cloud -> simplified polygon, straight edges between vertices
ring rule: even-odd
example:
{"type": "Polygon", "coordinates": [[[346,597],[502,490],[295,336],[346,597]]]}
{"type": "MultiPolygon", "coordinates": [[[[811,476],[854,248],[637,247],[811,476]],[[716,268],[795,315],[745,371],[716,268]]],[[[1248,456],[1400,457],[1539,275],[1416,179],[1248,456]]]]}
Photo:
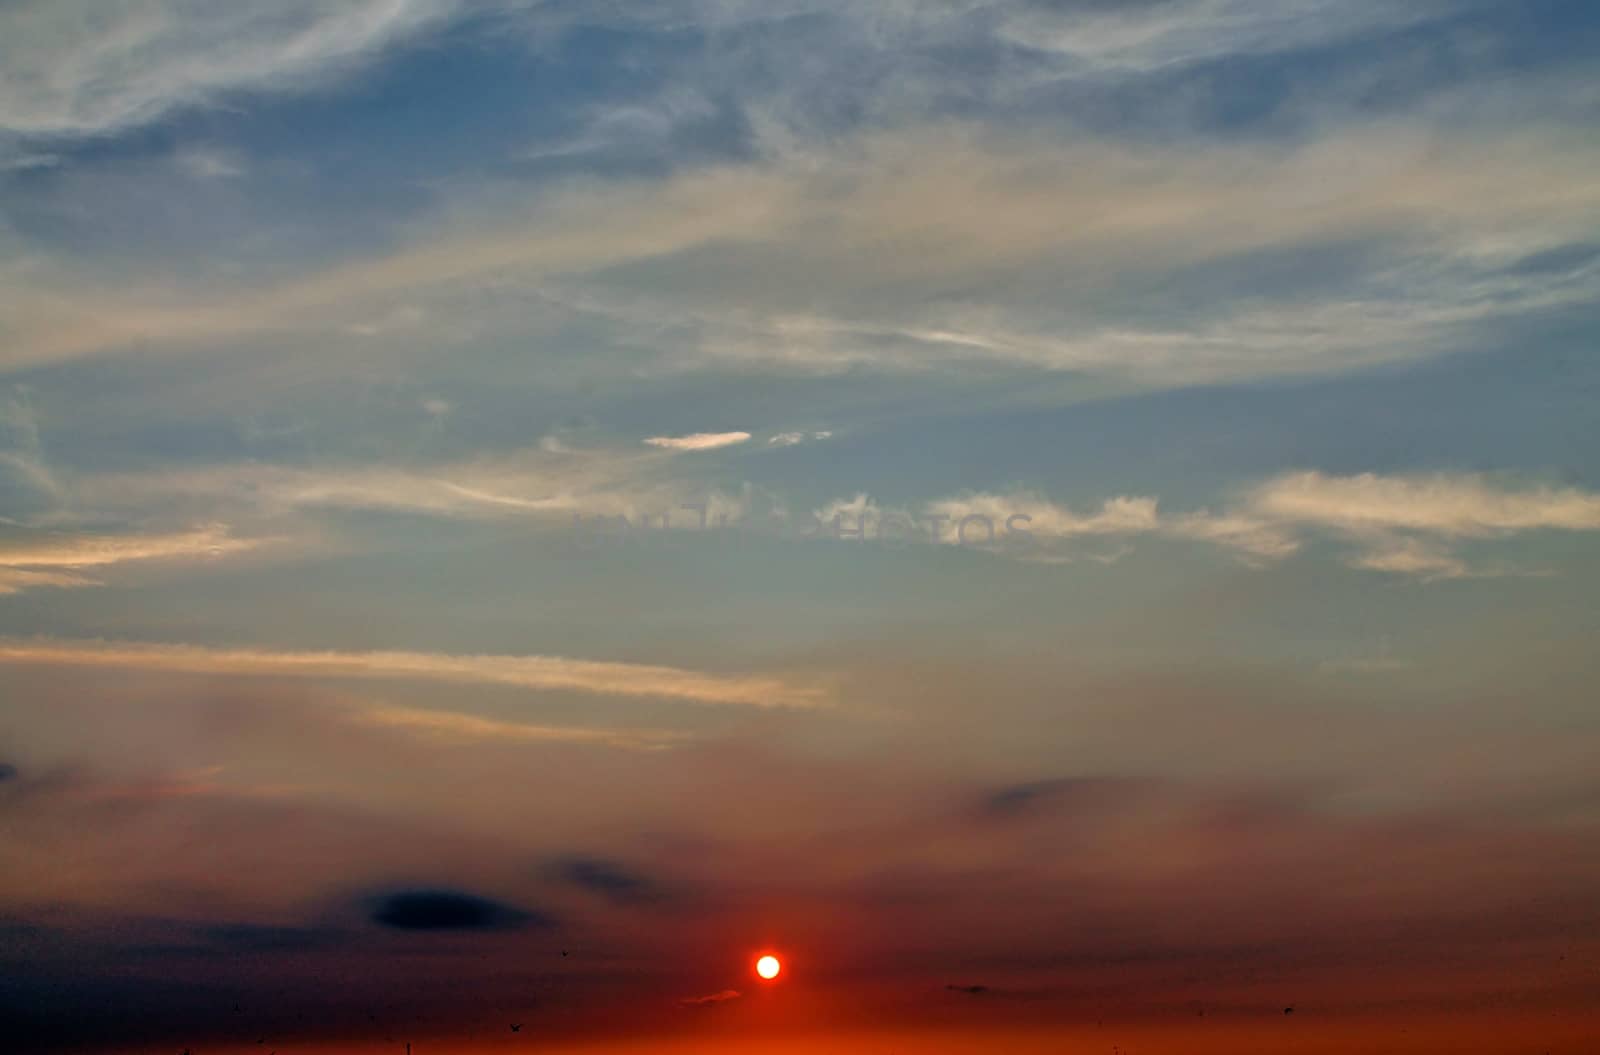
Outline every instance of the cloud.
{"type": "Polygon", "coordinates": [[[1538,487],[1515,489],[1498,488],[1483,476],[1464,474],[1385,476],[1367,473],[1342,478],[1313,471],[1279,476],[1253,491],[1248,503],[1256,512],[1286,522],[1313,524],[1358,535],[1395,530],[1420,532],[1447,538],[1486,538],[1533,530],[1600,531],[1600,495],[1571,488],[1538,487]]]}
{"type": "Polygon", "coordinates": [[[961,498],[949,499],[929,503],[925,508],[926,515],[942,517],[957,526],[968,517],[981,517],[1001,529],[1012,516],[1027,517],[1027,521],[1017,521],[1036,533],[1060,537],[1139,534],[1154,531],[1160,526],[1156,498],[1135,496],[1121,496],[1104,501],[1098,510],[1087,514],[1077,514],[1068,508],[1048,501],[1033,493],[1019,492],[1008,495],[977,493],[961,498]]]}
{"type": "Polygon", "coordinates": [[[16,594],[33,588],[74,588],[91,587],[101,585],[97,580],[72,574],[31,571],[0,566],[0,595],[16,594]]]}
{"type": "Polygon", "coordinates": [[[737,516],[744,510],[745,498],[674,477],[671,452],[572,449],[553,439],[533,450],[425,465],[330,463],[313,469],[260,463],[226,464],[198,470],[102,475],[79,478],[76,494],[100,507],[143,511],[151,502],[196,502],[209,509],[224,504],[269,515],[303,509],[361,509],[465,519],[540,518],[571,524],[571,515],[639,517],[675,513],[687,502],[705,502],[709,516],[737,516]]]}
{"type": "Polygon", "coordinates": [[[647,445],[675,451],[703,451],[746,443],[752,436],[747,432],[735,431],[722,433],[698,433],[675,437],[661,436],[648,438],[644,441],[647,445]]]}
{"type": "Polygon", "coordinates": [[[392,929],[410,931],[472,931],[513,929],[524,926],[549,926],[554,921],[539,913],[517,908],[472,894],[451,890],[432,889],[402,891],[381,895],[373,899],[369,915],[373,922],[392,929]]]}
{"type": "Polygon", "coordinates": [[[1464,578],[1471,574],[1466,562],[1435,546],[1413,539],[1399,539],[1375,544],[1372,548],[1350,557],[1350,567],[1417,577],[1426,580],[1464,578]]]}
{"type": "Polygon", "coordinates": [[[222,525],[210,525],[187,532],[141,535],[38,535],[0,541],[0,595],[40,587],[74,588],[101,585],[97,580],[75,573],[82,569],[99,568],[135,562],[180,559],[215,559],[222,556],[251,550],[262,544],[262,540],[233,538],[222,525]]]}
{"type": "MultiPolygon", "coordinates": [[[[923,540],[986,545],[992,528],[995,540],[1038,561],[1069,557],[1063,543],[1163,538],[1211,544],[1255,565],[1293,557],[1314,536],[1328,536],[1361,549],[1348,563],[1369,570],[1427,578],[1455,578],[1479,574],[1450,549],[1457,543],[1501,539],[1538,530],[1585,532],[1600,530],[1600,495],[1573,488],[1503,486],[1474,474],[1337,476],[1306,470],[1272,477],[1216,509],[1166,510],[1155,495],[1123,494],[1080,510],[1030,490],[968,492],[901,508],[882,508],[866,493],[827,503],[812,512],[825,536],[837,516],[844,531],[867,525],[868,537],[923,540]]],[[[698,521],[684,507],[706,503],[708,522],[738,522],[752,511],[748,487],[737,494],[672,475],[667,455],[567,448],[557,444],[530,451],[426,468],[335,466],[314,470],[256,464],[147,475],[87,477],[75,482],[75,493],[98,504],[142,510],[159,498],[231,503],[269,513],[292,509],[347,508],[413,512],[455,518],[533,517],[660,518],[682,528],[698,521]]],[[[216,556],[255,548],[262,541],[232,538],[224,527],[211,525],[193,531],[151,536],[54,536],[0,544],[0,589],[95,584],[77,570],[127,561],[216,556]]],[[[743,432],[654,438],[648,442],[674,454],[748,441],[743,432]]],[[[1115,561],[1123,552],[1085,551],[1084,556],[1115,561]]]]}
{"type": "Polygon", "coordinates": [[[1024,816],[1047,805],[1075,804],[1087,808],[1096,808],[1126,799],[1132,789],[1129,781],[1100,778],[1061,778],[1012,785],[988,793],[980,797],[979,813],[983,818],[998,819],[1024,816]]]}
{"type": "Polygon", "coordinates": [[[665,896],[660,884],[614,861],[588,857],[573,857],[556,862],[554,867],[557,875],[567,882],[619,905],[637,905],[658,902],[665,896]]]}
{"type": "MultiPolygon", "coordinates": [[[[1156,496],[1125,495],[1103,500],[1098,507],[1082,513],[1032,491],[1018,490],[1005,493],[971,492],[929,502],[916,509],[881,509],[864,493],[851,500],[837,500],[814,512],[819,522],[831,526],[838,517],[841,531],[867,530],[867,536],[997,548],[1038,561],[1063,557],[1061,544],[1074,541],[1117,540],[1143,536],[1196,540],[1218,545],[1252,561],[1279,559],[1293,554],[1300,546],[1290,529],[1248,512],[1213,514],[1204,510],[1173,515],[1162,513],[1156,496]]],[[[1126,551],[1118,551],[1106,559],[1115,560],[1126,551]]]]}
{"type": "MultiPolygon", "coordinates": [[[[1012,664],[971,674],[993,704],[972,713],[972,688],[885,656],[885,670],[924,711],[954,699],[989,736],[1014,734],[1061,753],[1037,764],[1010,757],[993,779],[1064,773],[1066,779],[1000,786],[953,776],[921,740],[841,758],[745,742],[687,755],[542,767],[528,758],[417,751],[366,758],[290,720],[271,751],[234,721],[174,715],[189,741],[178,750],[231,751],[246,768],[335,770],[293,801],[218,795],[135,800],[83,776],[24,802],[8,793],[3,860],[18,923],[45,925],[67,914],[72,931],[6,944],[7,966],[40,960],[17,977],[43,979],[53,962],[128,986],[82,1008],[189,1008],[180,990],[140,1006],[132,979],[155,977],[187,987],[182,963],[145,956],[149,933],[205,949],[193,971],[216,991],[272,992],[287,1020],[320,1006],[306,995],[331,974],[350,981],[339,997],[376,1010],[397,987],[407,1015],[478,1023],[548,979],[556,946],[487,940],[442,968],[305,913],[330,900],[372,929],[417,939],[499,935],[506,910],[547,916],[524,863],[551,860],[574,836],[611,841],[582,856],[615,867],[647,847],[679,875],[741,895],[708,899],[694,920],[576,905],[557,918],[576,943],[566,982],[545,1010],[634,1007],[685,992],[716,997],[732,934],[748,932],[753,912],[784,917],[796,946],[821,951],[836,969],[807,976],[818,998],[916,1014],[917,993],[957,1005],[1049,993],[1063,1016],[1087,1022],[1107,1000],[1158,1019],[1203,990],[1209,1007],[1284,1006],[1272,988],[1317,986],[1324,1004],[1355,1010],[1393,999],[1412,1017],[1420,1004],[1482,1002],[1478,984],[1506,985],[1506,964],[1575,953],[1599,862],[1580,812],[1594,801],[1590,732],[1530,728],[1491,708],[1441,729],[1436,716],[1352,708],[1345,692],[1305,698],[1280,679],[1208,684],[1178,672],[1151,699],[1152,678],[1121,688],[1044,677],[1029,690],[1012,664]],[[1035,723],[1004,720],[1019,690],[1071,724],[1075,735],[1042,745],[1035,723]],[[1023,786],[1039,793],[999,822],[985,808],[995,794],[1023,786]],[[218,954],[284,948],[284,975],[262,978],[276,958],[218,954]],[[107,912],[152,913],[166,917],[143,927],[122,925],[107,912]],[[443,971],[459,986],[400,985],[443,971]],[[1100,781],[1073,772],[1160,773],[1100,781]],[[1330,895],[1359,880],[1361,899],[1330,895]],[[171,890],[203,892],[174,907],[171,890]],[[714,982],[676,990],[686,976],[714,982]],[[1351,795],[1379,794],[1380,809],[1351,795]]],[[[53,679],[76,726],[106,702],[53,679]]],[[[126,762],[127,736],[101,734],[104,765],[126,762]]],[[[145,712],[123,720],[164,746],[145,712]]]]}
{"type": "Polygon", "coordinates": [[[1164,531],[1172,536],[1207,542],[1226,548],[1252,562],[1278,560],[1294,555],[1302,546],[1291,528],[1247,510],[1217,514],[1201,511],[1176,516],[1164,525],[1164,531]]]}
{"type": "MultiPolygon", "coordinates": [[[[10,513],[17,515],[49,509],[58,503],[62,495],[62,486],[45,462],[38,420],[29,389],[19,387],[0,400],[0,499],[10,513]]],[[[10,517],[0,516],[0,523],[16,524],[10,517]]]]}
{"type": "Polygon", "coordinates": [[[1453,543],[1498,539],[1535,531],[1600,532],[1600,495],[1574,488],[1498,487],[1483,476],[1468,474],[1334,476],[1312,471],[1284,474],[1253,487],[1239,501],[1219,511],[1162,512],[1156,497],[1126,495],[1104,500],[1098,508],[1082,513],[1030,491],[972,492],[927,503],[918,509],[882,509],[866,494],[831,502],[814,513],[824,526],[840,518],[842,531],[866,530],[866,537],[938,541],[986,546],[1037,559],[1062,558],[1064,545],[1079,540],[1151,537],[1203,542],[1231,551],[1252,565],[1278,561],[1298,553],[1311,536],[1328,535],[1359,548],[1347,561],[1352,567],[1428,579],[1457,578],[1481,574],[1451,550],[1453,543]]]}
{"type": "Polygon", "coordinates": [[[768,439],[768,446],[784,447],[798,445],[809,440],[820,441],[832,437],[832,432],[828,430],[821,430],[808,433],[799,431],[782,432],[774,435],[768,439]]]}
{"type": "Polygon", "coordinates": [[[1365,34],[1396,31],[1459,9],[1459,3],[1426,0],[1402,7],[1379,0],[1352,0],[1332,5],[1317,0],[1173,0],[1165,3],[1052,7],[1041,5],[1004,5],[999,37],[1020,47],[1046,53],[1061,60],[1065,76],[1145,74],[1228,57],[1247,57],[1323,45],[1365,34]]]}
{"type": "Polygon", "coordinates": [[[1290,527],[1326,531],[1357,544],[1361,549],[1348,560],[1352,567],[1425,579],[1449,579],[1497,573],[1474,568],[1452,550],[1454,544],[1541,531],[1600,532],[1600,495],[1578,489],[1543,486],[1514,488],[1500,487],[1479,474],[1379,475],[1370,473],[1341,477],[1310,471],[1279,476],[1257,487],[1246,499],[1253,515],[1290,527]]]}
{"type": "Polygon", "coordinates": [[[0,7],[0,130],[27,136],[106,135],[154,120],[176,108],[210,104],[238,91],[296,92],[358,65],[386,47],[457,10],[454,0],[287,0],[268,10],[245,0],[138,0],[108,6],[95,0],[22,0],[0,7]]]}
{"type": "Polygon", "coordinates": [[[683,998],[678,1001],[680,1006],[691,1007],[712,1006],[739,999],[743,996],[739,991],[731,989],[725,989],[711,994],[695,997],[683,998]]]}
{"type": "Polygon", "coordinates": [[[630,157],[658,154],[669,147],[674,136],[685,127],[714,119],[717,108],[700,92],[690,88],[662,91],[648,101],[590,108],[583,114],[583,129],[570,137],[541,142],[518,153],[517,158],[526,161],[540,161],[630,157]]]}
{"type": "Polygon", "coordinates": [[[215,557],[247,550],[259,545],[259,541],[233,538],[223,525],[208,525],[192,531],[158,535],[90,535],[46,536],[0,543],[0,566],[27,568],[79,568],[98,567],[136,561],[191,557],[215,557]]]}
{"type": "Polygon", "coordinates": [[[204,180],[229,179],[241,177],[245,174],[245,166],[239,155],[235,152],[208,146],[194,145],[181,150],[175,156],[176,163],[181,170],[193,178],[204,180]]]}
{"type": "Polygon", "coordinates": [[[348,719],[355,724],[405,731],[434,741],[461,744],[553,743],[594,745],[631,750],[660,750],[684,743],[690,737],[684,733],[644,729],[594,729],[540,725],[492,719],[464,713],[387,705],[357,707],[348,711],[348,719]]]}
{"type": "MultiPolygon", "coordinates": [[[[710,705],[803,708],[828,707],[831,695],[820,685],[756,675],[719,675],[669,667],[544,656],[470,655],[393,651],[353,652],[210,648],[192,645],[0,638],[0,663],[123,668],[154,672],[265,677],[384,679],[518,687],[538,691],[564,691],[611,696],[656,698],[710,705]]],[[[406,717],[392,717],[393,724],[406,724],[406,717]]]]}
{"type": "Polygon", "coordinates": [[[6,154],[0,151],[0,173],[23,172],[40,169],[54,168],[62,163],[61,155],[45,153],[6,154]]]}
{"type": "Polygon", "coordinates": [[[1600,161],[1589,144],[1531,125],[1494,142],[1391,122],[1340,128],[1307,142],[1230,141],[1137,146],[1087,134],[1056,140],[944,121],[841,137],[800,155],[692,166],[657,179],[620,178],[574,186],[459,188],[465,205],[442,208],[395,251],[265,283],[191,292],[143,288],[135,275],[85,291],[80,280],[32,275],[7,287],[5,307],[16,321],[3,365],[16,366],[129,349],[197,350],[260,334],[329,336],[408,305],[431,323],[394,336],[393,350],[434,346],[465,319],[527,333],[527,302],[484,313],[482,292],[516,287],[580,304],[623,346],[649,346],[659,367],[797,373],[969,368],[1099,373],[1156,385],[1347,371],[1458,350],[1487,324],[1588,304],[1600,290],[1600,265],[1575,259],[1558,275],[1517,269],[1519,259],[1570,244],[1572,232],[1600,223],[1600,194],[1588,175],[1600,161]],[[1223,295],[1183,290],[1208,261],[1231,266],[1256,254],[1313,249],[1333,243],[1368,246],[1358,269],[1313,277],[1266,297],[1245,277],[1223,295]],[[1152,281],[1181,284],[1158,303],[1125,292],[1152,281]]]}
{"type": "Polygon", "coordinates": [[[268,15],[242,0],[133,0],[107,12],[90,0],[22,0],[0,12],[0,130],[23,136],[112,135],[157,119],[178,108],[230,103],[245,93],[291,93],[322,88],[449,21],[492,15],[505,35],[543,49],[577,26],[666,35],[693,31],[725,39],[731,44],[701,56],[643,97],[577,105],[576,130],[533,145],[520,155],[532,160],[631,157],[670,145],[679,130],[709,120],[718,112],[706,85],[729,86],[756,146],[764,152],[800,152],[835,131],[837,100],[872,90],[855,104],[880,125],[926,117],[940,99],[959,98],[970,107],[991,107],[1051,84],[1109,83],[1202,62],[1333,44],[1364,34],[1400,28],[1457,11],[1461,3],[1435,0],[1399,8],[1373,0],[1331,6],[1312,0],[1186,0],[1122,6],[1072,4],[1058,10],[1022,0],[877,4],[869,10],[835,0],[773,5],[740,1],[614,2],[600,7],[525,0],[287,0],[268,15]],[[954,47],[1011,60],[984,73],[965,68],[954,76],[932,76],[920,58],[954,47]]]}

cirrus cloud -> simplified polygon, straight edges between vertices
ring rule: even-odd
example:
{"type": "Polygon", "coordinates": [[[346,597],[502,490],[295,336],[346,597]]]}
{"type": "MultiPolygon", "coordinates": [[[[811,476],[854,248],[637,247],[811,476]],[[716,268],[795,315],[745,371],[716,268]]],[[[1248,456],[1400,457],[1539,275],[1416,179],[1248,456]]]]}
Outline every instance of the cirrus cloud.
{"type": "Polygon", "coordinates": [[[102,135],[150,121],[177,107],[209,103],[233,91],[302,91],[308,83],[354,66],[394,42],[460,9],[455,0],[287,0],[269,7],[225,0],[136,0],[109,5],[92,0],[25,0],[0,8],[0,131],[29,135],[102,135]]]}
{"type": "Polygon", "coordinates": [[[663,666],[533,655],[471,655],[394,651],[355,652],[209,648],[197,645],[0,638],[0,663],[121,668],[154,672],[269,677],[380,679],[509,686],[540,691],[565,691],[607,696],[656,698],[701,704],[804,708],[828,706],[831,697],[823,685],[771,676],[713,674],[663,666]]]}
{"type": "Polygon", "coordinates": [[[183,559],[213,559],[258,548],[262,540],[233,538],[225,526],[213,524],[185,532],[141,535],[69,534],[37,535],[0,542],[0,595],[35,587],[81,587],[99,585],[98,581],[79,573],[82,569],[101,568],[135,562],[183,559]]]}

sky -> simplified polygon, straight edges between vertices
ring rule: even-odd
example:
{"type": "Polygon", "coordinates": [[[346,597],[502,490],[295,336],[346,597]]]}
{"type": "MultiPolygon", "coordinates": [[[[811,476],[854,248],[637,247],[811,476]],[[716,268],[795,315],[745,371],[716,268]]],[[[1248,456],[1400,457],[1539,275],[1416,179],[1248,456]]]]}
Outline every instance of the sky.
{"type": "Polygon", "coordinates": [[[1600,7],[1565,0],[0,0],[0,1037],[16,1052],[364,1055],[501,1052],[1575,1053],[1600,1045],[1600,660],[1600,135],[1600,7]],[[784,958],[776,982],[753,977],[759,952],[784,958]]]}

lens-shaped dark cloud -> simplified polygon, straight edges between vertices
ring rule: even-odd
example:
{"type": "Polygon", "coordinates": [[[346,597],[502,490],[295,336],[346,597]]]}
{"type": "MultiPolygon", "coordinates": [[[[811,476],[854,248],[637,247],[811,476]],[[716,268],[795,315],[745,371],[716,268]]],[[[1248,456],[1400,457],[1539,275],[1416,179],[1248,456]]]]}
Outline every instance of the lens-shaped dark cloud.
{"type": "Polygon", "coordinates": [[[549,926],[553,921],[544,914],[508,905],[470,893],[445,889],[420,889],[385,893],[372,900],[370,917],[373,922],[392,929],[412,931],[465,930],[502,930],[525,926],[549,926]]]}

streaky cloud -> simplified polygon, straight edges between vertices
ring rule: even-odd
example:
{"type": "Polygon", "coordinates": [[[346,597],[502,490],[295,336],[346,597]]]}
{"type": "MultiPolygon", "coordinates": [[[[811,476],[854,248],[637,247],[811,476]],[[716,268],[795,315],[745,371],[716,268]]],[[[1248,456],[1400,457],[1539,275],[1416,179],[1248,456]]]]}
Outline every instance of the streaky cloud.
{"type": "Polygon", "coordinates": [[[741,431],[718,433],[697,433],[680,436],[660,436],[647,438],[643,441],[650,446],[673,451],[704,451],[742,444],[748,441],[751,437],[750,433],[741,431]]]}
{"type": "Polygon", "coordinates": [[[246,3],[185,0],[147,0],[109,5],[92,0],[24,0],[0,8],[0,131],[33,136],[103,136],[153,121],[178,107],[211,104],[227,94],[240,91],[294,92],[362,63],[391,44],[461,9],[457,0],[290,0],[267,7],[246,3]]]}
{"type": "MultiPolygon", "coordinates": [[[[1562,276],[1516,270],[1518,260],[1563,246],[1600,216],[1593,148],[1537,126],[1509,133],[1503,150],[1421,124],[1377,123],[1340,128],[1306,144],[1228,142],[1162,147],[1088,137],[1056,143],[949,121],[861,134],[803,156],[695,166],[658,180],[614,178],[590,187],[503,191],[469,187],[474,205],[445,211],[390,253],[206,293],[140,290],[137,280],[85,294],[31,275],[6,292],[4,305],[18,322],[0,367],[12,369],[92,355],[191,352],[257,334],[335,336],[401,308],[449,327],[485,288],[564,289],[678,369],[788,373],[930,370],[970,367],[1101,374],[1158,386],[1341,372],[1446,354],[1474,327],[1583,305],[1600,289],[1600,267],[1579,263],[1562,276]],[[1204,308],[1119,304],[1105,295],[1130,278],[1167,275],[1252,253],[1306,249],[1334,239],[1367,239],[1381,254],[1365,274],[1282,298],[1229,295],[1204,308]],[[610,277],[625,264],[647,282],[631,292],[610,277]],[[957,298],[930,295],[952,285],[967,291],[957,298]],[[755,280],[770,269],[789,281],[755,280]]],[[[442,339],[438,329],[423,325],[393,341],[398,348],[442,339]]]]}
{"type": "Polygon", "coordinates": [[[630,750],[662,750],[690,740],[689,734],[660,730],[636,729],[597,729],[544,725],[493,719],[466,713],[387,705],[374,705],[352,709],[348,715],[350,721],[360,725],[404,731],[429,740],[451,743],[548,743],[602,746],[630,750]]]}
{"type": "Polygon", "coordinates": [[[38,587],[77,588],[101,585],[100,581],[80,573],[85,569],[106,568],[127,563],[181,559],[211,560],[256,549],[265,540],[234,537],[224,525],[208,525],[191,531],[162,534],[66,534],[33,535],[0,542],[0,594],[15,593],[38,587]]]}
{"type": "MultiPolygon", "coordinates": [[[[0,638],[0,663],[120,668],[153,672],[268,677],[380,679],[509,686],[538,691],[566,691],[608,696],[666,699],[700,704],[783,708],[828,707],[831,694],[820,684],[759,675],[720,675],[671,667],[532,655],[471,655],[394,651],[355,652],[209,648],[194,645],[0,638]]],[[[419,716],[391,716],[391,724],[426,724],[419,716]]]]}
{"type": "Polygon", "coordinates": [[[0,566],[31,568],[80,568],[99,567],[127,562],[185,557],[215,557],[251,549],[260,544],[258,540],[234,538],[223,525],[209,525],[189,532],[143,535],[98,535],[86,534],[45,536],[0,544],[0,566]]]}
{"type": "Polygon", "coordinates": [[[1514,488],[1496,486],[1490,479],[1478,474],[1441,474],[1386,476],[1370,473],[1339,477],[1314,471],[1279,476],[1258,488],[1250,497],[1250,506],[1261,514],[1285,521],[1322,525],[1357,534],[1373,531],[1410,530],[1451,538],[1480,538],[1531,530],[1600,531],[1600,495],[1578,489],[1545,486],[1514,488]]]}
{"type": "MultiPolygon", "coordinates": [[[[1217,511],[1202,509],[1168,514],[1154,496],[1121,495],[1104,501],[1098,509],[1082,513],[1033,491],[972,492],[930,502],[916,509],[883,509],[866,494],[834,501],[813,514],[825,525],[838,516],[854,531],[865,523],[885,532],[894,523],[944,526],[939,542],[967,542],[962,522],[982,522],[971,537],[985,546],[1016,525],[1028,547],[1011,546],[1009,551],[1043,560],[1073,540],[1147,537],[1201,541],[1233,552],[1251,564],[1277,562],[1298,553],[1310,537],[1328,534],[1358,548],[1346,563],[1355,568],[1427,579],[1441,579],[1505,573],[1474,568],[1450,548],[1462,542],[1495,540],[1537,531],[1600,532],[1600,494],[1570,487],[1510,486],[1476,474],[1384,475],[1367,473],[1345,476],[1305,471],[1279,475],[1250,489],[1241,499],[1217,511]]],[[[904,536],[934,541],[931,531],[904,536]]]]}

